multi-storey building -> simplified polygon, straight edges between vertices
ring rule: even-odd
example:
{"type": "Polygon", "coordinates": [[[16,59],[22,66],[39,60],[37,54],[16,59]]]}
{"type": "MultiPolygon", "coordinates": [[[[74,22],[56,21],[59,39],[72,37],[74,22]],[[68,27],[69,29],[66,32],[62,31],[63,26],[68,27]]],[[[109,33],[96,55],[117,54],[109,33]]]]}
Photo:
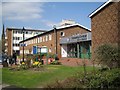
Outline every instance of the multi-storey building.
{"type": "MultiPolygon", "coordinates": [[[[11,28],[7,28],[6,30],[6,34],[5,38],[6,40],[5,47],[6,47],[5,51],[7,54],[9,56],[13,54],[13,52],[14,52],[18,53],[16,54],[19,55],[19,42],[23,40],[23,32],[22,30],[24,29],[11,28]]],[[[24,32],[25,38],[24,39],[26,39],[37,35],[43,33],[47,31],[43,30],[37,30],[29,29],[25,29],[24,32]]]]}
{"type": "MultiPolygon", "coordinates": [[[[20,42],[21,45],[23,43],[24,42],[27,46],[24,47],[24,54],[33,54],[33,46],[43,47],[47,47],[48,51],[48,53],[50,53],[57,54],[57,55],[59,58],[64,57],[77,57],[75,58],[80,57],[81,59],[81,50],[84,54],[88,54],[86,53],[90,52],[91,44],[91,36],[90,32],[92,32],[87,28],[79,24],[75,24],[77,23],[69,25],[67,24],[63,25],[59,27],[54,28],[54,29],[38,35],[27,39],[23,41],[20,42]],[[85,43],[82,43],[83,42],[85,43]]],[[[23,52],[23,47],[21,46],[20,49],[20,53],[22,56],[23,52]]]]}
{"type": "Polygon", "coordinates": [[[109,0],[101,6],[88,16],[91,18],[91,22],[92,36],[92,54],[93,52],[92,56],[94,56],[94,51],[95,53],[96,48],[103,44],[114,44],[119,46],[120,40],[120,1],[118,2],[111,2],[115,0],[109,0]]]}

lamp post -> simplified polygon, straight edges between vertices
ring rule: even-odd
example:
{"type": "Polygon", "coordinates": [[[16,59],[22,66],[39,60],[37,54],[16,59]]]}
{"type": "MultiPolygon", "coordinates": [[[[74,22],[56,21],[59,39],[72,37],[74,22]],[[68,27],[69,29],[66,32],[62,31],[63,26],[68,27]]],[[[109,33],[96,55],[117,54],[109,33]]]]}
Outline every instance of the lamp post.
{"type": "Polygon", "coordinates": [[[37,60],[35,61],[38,61],[39,56],[38,53],[39,55],[38,50],[38,37],[39,39],[38,34],[37,32],[37,38],[36,36],[37,40],[37,60]]]}
{"type": "Polygon", "coordinates": [[[22,30],[23,34],[23,63],[24,61],[24,44],[25,32],[24,34],[25,29],[24,26],[22,30]]]}

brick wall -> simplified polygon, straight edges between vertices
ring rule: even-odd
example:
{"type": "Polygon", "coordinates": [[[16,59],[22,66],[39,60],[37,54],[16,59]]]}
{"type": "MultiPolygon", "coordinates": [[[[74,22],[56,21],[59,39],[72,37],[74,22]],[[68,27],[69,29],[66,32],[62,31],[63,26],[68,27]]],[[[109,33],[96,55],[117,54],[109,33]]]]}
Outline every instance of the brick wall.
{"type": "Polygon", "coordinates": [[[118,35],[119,41],[118,46],[120,46],[120,1],[118,5],[119,10],[118,17],[119,17],[118,21],[119,19],[118,23],[119,21],[118,28],[119,28],[118,35]]]}
{"type": "Polygon", "coordinates": [[[118,11],[119,6],[120,8],[120,2],[118,6],[118,3],[111,3],[103,9],[93,16],[91,17],[92,25],[92,29],[91,27],[92,31],[92,56],[94,56],[94,52],[98,46],[100,46],[102,44],[109,44],[107,43],[114,44],[118,44],[118,38],[119,40],[118,33],[119,30],[118,25],[119,27],[118,23],[118,21],[120,25],[120,23],[118,19],[118,15],[120,18],[120,15],[117,14],[119,14],[118,11]]]}
{"type": "Polygon", "coordinates": [[[12,30],[6,30],[6,34],[7,38],[6,43],[8,44],[6,48],[7,48],[8,52],[7,53],[8,56],[12,55],[12,30]]]}

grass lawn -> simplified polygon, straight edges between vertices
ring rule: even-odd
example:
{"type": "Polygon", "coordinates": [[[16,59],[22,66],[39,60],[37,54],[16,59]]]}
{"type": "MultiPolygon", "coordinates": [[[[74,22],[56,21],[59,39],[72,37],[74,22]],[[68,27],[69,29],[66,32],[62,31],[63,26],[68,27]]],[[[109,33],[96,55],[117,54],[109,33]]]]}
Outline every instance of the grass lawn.
{"type": "MultiPolygon", "coordinates": [[[[3,68],[2,73],[2,83],[4,84],[15,85],[19,87],[32,88],[40,87],[44,87],[46,85],[51,83],[55,83],[56,80],[63,80],[74,75],[78,72],[84,73],[83,72],[83,67],[81,66],[77,67],[73,67],[58,65],[48,65],[43,67],[47,68],[46,69],[45,71],[38,71],[28,70],[14,71],[10,70],[7,68],[3,68]]],[[[87,67],[87,71],[92,71],[93,69],[93,67],[87,67]]]]}
{"type": "Polygon", "coordinates": [[[0,68],[0,84],[2,84],[2,68],[0,68]]]}

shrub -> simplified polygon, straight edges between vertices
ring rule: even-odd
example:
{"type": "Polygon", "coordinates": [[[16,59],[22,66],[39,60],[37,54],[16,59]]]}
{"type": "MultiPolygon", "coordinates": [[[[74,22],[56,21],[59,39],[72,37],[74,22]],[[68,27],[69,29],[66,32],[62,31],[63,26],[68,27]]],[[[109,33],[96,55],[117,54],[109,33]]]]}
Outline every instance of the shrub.
{"type": "Polygon", "coordinates": [[[87,87],[94,88],[119,88],[120,86],[120,70],[118,69],[114,69],[112,70],[108,70],[104,72],[100,73],[102,72],[99,72],[95,75],[88,75],[87,80],[89,80],[88,84],[87,82],[87,87]]]}
{"type": "Polygon", "coordinates": [[[28,69],[28,67],[26,63],[25,62],[21,62],[20,69],[26,69],[24,70],[28,69]]]}
{"type": "Polygon", "coordinates": [[[54,58],[54,54],[50,53],[48,53],[49,58],[54,58]]]}
{"type": "Polygon", "coordinates": [[[86,74],[86,76],[85,78],[83,73],[74,74],[76,75],[73,76],[68,78],[63,81],[56,82],[56,83],[52,85],[48,85],[48,88],[53,88],[58,87],[62,88],[60,87],[65,88],[120,88],[120,69],[118,68],[119,69],[115,69],[107,70],[101,73],[101,71],[97,71],[97,72],[98,73],[94,74],[90,72],[86,74]]]}
{"type": "Polygon", "coordinates": [[[95,55],[97,60],[100,62],[98,63],[102,63],[100,64],[105,65],[109,67],[109,68],[120,67],[120,61],[119,54],[119,50],[118,46],[108,45],[109,44],[105,44],[100,46],[96,49],[95,54],[97,55],[95,55]]]}
{"type": "Polygon", "coordinates": [[[33,63],[33,67],[38,67],[38,68],[43,64],[41,62],[37,61],[33,63]]]}
{"type": "Polygon", "coordinates": [[[61,62],[55,61],[51,62],[52,65],[61,65],[61,62]]]}

